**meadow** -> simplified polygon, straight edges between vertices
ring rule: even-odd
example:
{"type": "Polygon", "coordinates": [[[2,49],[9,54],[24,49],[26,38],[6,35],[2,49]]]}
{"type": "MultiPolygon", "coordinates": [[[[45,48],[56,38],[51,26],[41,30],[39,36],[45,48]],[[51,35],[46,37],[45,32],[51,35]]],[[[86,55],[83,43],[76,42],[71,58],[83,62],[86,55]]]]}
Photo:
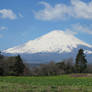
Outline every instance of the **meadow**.
{"type": "Polygon", "coordinates": [[[0,92],[92,92],[92,77],[90,76],[84,76],[86,75],[82,76],[66,75],[62,75],[60,76],[45,76],[29,77],[23,76],[19,77],[11,76],[0,77],[0,92]]]}

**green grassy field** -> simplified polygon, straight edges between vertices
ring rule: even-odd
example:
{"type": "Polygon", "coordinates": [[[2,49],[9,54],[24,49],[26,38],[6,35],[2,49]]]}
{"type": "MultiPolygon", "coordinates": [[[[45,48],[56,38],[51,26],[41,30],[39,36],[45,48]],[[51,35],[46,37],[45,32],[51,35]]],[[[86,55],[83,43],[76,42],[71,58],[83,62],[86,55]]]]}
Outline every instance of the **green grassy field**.
{"type": "Polygon", "coordinates": [[[92,92],[92,77],[73,77],[70,75],[64,75],[60,76],[56,76],[42,77],[10,77],[12,76],[6,77],[0,77],[0,92],[92,92]]]}

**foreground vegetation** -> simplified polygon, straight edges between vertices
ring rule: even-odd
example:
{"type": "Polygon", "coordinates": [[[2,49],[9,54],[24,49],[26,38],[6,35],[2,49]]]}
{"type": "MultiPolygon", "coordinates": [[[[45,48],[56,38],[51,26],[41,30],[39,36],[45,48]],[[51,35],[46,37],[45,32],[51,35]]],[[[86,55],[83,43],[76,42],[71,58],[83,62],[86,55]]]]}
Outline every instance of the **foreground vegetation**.
{"type": "Polygon", "coordinates": [[[88,64],[86,63],[88,63],[85,57],[87,56],[84,54],[84,50],[83,49],[79,49],[78,53],[76,57],[75,62],[74,62],[73,58],[67,59],[56,63],[52,61],[52,62],[45,64],[40,64],[40,65],[36,67],[31,67],[31,65],[29,70],[29,67],[25,64],[24,63],[20,55],[16,56],[3,56],[0,52],[0,76],[52,76],[65,74],[78,73],[91,73],[92,71],[89,70],[92,70],[88,68],[88,64]]]}
{"type": "Polygon", "coordinates": [[[4,56],[0,53],[0,88],[0,92],[92,92],[92,70],[92,66],[89,67],[86,60],[85,55],[82,49],[80,49],[76,57],[75,63],[73,63],[73,59],[72,58],[55,63],[56,62],[52,62],[45,64],[41,64],[38,66],[29,68],[26,64],[25,65],[22,59],[21,59],[20,55],[16,56],[12,56],[10,57],[4,56]]]}
{"type": "Polygon", "coordinates": [[[15,77],[10,76],[6,77],[0,77],[0,92],[92,92],[92,75],[90,74],[80,74],[74,75],[76,74],[72,74],[70,75],[54,76],[50,76],[34,77],[17,77],[13,76],[15,77]]]}

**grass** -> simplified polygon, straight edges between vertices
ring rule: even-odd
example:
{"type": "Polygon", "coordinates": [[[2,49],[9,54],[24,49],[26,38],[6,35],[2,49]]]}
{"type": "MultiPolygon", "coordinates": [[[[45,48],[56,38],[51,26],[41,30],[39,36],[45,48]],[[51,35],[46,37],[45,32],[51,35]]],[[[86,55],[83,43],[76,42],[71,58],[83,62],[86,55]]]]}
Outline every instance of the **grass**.
{"type": "Polygon", "coordinates": [[[0,77],[0,92],[92,92],[92,77],[73,77],[70,75],[64,75],[60,76],[47,76],[41,77],[43,76],[37,77],[15,77],[11,76],[5,77],[0,77]]]}

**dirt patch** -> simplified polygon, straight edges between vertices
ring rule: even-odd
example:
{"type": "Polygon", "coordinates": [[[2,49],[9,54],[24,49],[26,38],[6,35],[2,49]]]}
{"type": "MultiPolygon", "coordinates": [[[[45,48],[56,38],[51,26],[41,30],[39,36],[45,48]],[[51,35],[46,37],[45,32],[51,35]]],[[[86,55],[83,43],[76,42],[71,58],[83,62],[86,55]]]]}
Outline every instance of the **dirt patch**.
{"type": "Polygon", "coordinates": [[[92,74],[71,74],[73,75],[69,75],[72,77],[92,77],[92,74]]]}

